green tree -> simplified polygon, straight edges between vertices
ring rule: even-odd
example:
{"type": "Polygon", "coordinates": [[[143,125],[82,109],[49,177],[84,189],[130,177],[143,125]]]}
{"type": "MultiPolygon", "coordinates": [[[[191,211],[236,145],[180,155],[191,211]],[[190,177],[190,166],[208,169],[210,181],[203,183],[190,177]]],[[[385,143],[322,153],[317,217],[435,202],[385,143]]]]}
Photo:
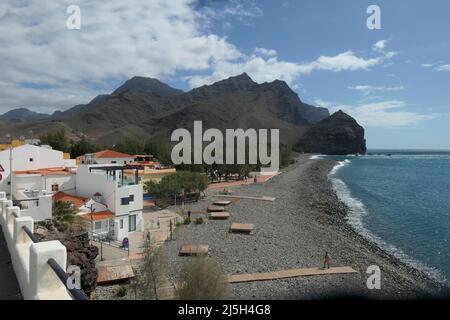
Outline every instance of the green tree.
{"type": "Polygon", "coordinates": [[[83,155],[87,153],[93,153],[101,149],[97,146],[86,138],[84,135],[80,140],[76,141],[71,140],[70,149],[70,153],[73,158],[83,155]]]}
{"type": "Polygon", "coordinates": [[[50,145],[53,149],[65,152],[70,152],[70,145],[67,137],[66,136],[64,129],[57,131],[54,133],[48,133],[40,137],[41,144],[44,145],[50,145]]]}
{"type": "Polygon", "coordinates": [[[161,164],[169,166],[173,165],[171,158],[172,146],[169,144],[151,140],[148,140],[145,145],[144,150],[146,154],[150,154],[152,155],[159,160],[161,164]]]}
{"type": "Polygon", "coordinates": [[[126,137],[122,139],[114,146],[114,150],[120,152],[130,154],[130,155],[141,154],[145,153],[145,144],[138,140],[133,138],[126,137]]]}
{"type": "Polygon", "coordinates": [[[160,247],[156,247],[150,239],[146,239],[142,247],[144,255],[144,259],[142,261],[142,265],[135,269],[135,277],[132,284],[135,294],[135,298],[148,299],[159,299],[158,289],[162,287],[166,282],[166,263],[163,251],[160,247]]]}
{"type": "Polygon", "coordinates": [[[227,298],[230,291],[226,276],[218,263],[208,257],[196,257],[186,261],[182,266],[179,276],[180,280],[180,284],[176,289],[176,295],[181,300],[218,300],[227,298]]]}
{"type": "Polygon", "coordinates": [[[52,211],[54,219],[55,219],[60,222],[65,223],[71,223],[69,224],[75,223],[79,224],[83,223],[81,217],[77,215],[78,211],[76,208],[74,208],[72,203],[65,201],[63,201],[57,200],[53,202],[52,211]]]}
{"type": "Polygon", "coordinates": [[[196,172],[182,171],[176,171],[178,172],[163,177],[159,183],[151,181],[146,182],[144,185],[145,190],[149,193],[161,198],[170,196],[174,194],[179,194],[183,190],[186,192],[200,191],[199,192],[203,191],[207,188],[208,184],[208,180],[206,174],[196,172]]]}

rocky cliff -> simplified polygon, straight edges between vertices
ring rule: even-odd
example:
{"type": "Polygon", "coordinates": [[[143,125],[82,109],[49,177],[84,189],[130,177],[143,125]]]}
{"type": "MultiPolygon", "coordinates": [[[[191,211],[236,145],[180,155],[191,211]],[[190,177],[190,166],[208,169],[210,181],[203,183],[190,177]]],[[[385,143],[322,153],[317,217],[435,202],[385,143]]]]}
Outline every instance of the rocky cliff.
{"type": "Polygon", "coordinates": [[[301,138],[295,148],[298,152],[313,153],[332,154],[336,155],[359,154],[366,154],[366,142],[364,136],[364,128],[359,125],[355,119],[340,110],[334,114],[309,128],[301,138]]]}

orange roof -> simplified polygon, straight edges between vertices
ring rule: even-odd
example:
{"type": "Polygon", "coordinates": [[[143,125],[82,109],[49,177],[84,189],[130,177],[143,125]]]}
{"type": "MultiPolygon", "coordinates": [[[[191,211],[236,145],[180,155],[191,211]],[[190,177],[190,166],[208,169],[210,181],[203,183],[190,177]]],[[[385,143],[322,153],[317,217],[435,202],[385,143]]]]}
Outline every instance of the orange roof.
{"type": "Polygon", "coordinates": [[[87,213],[80,216],[85,220],[90,221],[92,220],[95,221],[108,219],[113,218],[115,217],[114,213],[108,210],[104,210],[106,211],[95,212],[91,214],[92,213],[87,213]]]}
{"type": "Polygon", "coordinates": [[[133,156],[131,155],[115,151],[109,150],[104,150],[102,151],[96,152],[95,155],[96,158],[133,158],[133,156]]]}
{"type": "Polygon", "coordinates": [[[83,197],[76,196],[70,195],[60,191],[53,195],[53,200],[57,201],[61,201],[70,202],[77,208],[79,208],[83,206],[88,199],[83,197]]]}
{"type": "Polygon", "coordinates": [[[52,168],[43,168],[34,170],[30,170],[14,171],[15,174],[33,174],[52,175],[71,174],[75,174],[68,169],[70,168],[58,167],[54,167],[52,168]]]}

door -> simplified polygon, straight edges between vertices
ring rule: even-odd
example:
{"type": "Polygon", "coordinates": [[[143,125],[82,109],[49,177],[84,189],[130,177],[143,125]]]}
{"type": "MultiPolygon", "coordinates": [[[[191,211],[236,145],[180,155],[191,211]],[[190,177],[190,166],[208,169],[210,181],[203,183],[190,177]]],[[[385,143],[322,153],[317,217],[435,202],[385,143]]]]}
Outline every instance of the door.
{"type": "Polygon", "coordinates": [[[129,232],[136,231],[136,215],[130,215],[129,218],[129,232]]]}

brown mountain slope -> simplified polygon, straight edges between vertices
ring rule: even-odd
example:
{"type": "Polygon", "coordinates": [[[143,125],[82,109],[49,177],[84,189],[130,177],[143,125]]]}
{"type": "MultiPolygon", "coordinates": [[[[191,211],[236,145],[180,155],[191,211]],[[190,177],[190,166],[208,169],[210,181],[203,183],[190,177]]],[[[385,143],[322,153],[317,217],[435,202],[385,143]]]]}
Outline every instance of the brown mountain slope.
{"type": "Polygon", "coordinates": [[[246,73],[208,85],[197,88],[185,93],[164,84],[155,79],[135,77],[128,81],[112,94],[98,96],[86,105],[80,105],[64,112],[57,112],[48,119],[27,122],[26,125],[17,123],[6,123],[0,127],[0,134],[5,130],[13,131],[15,135],[26,135],[30,129],[37,135],[63,128],[70,136],[75,138],[83,134],[96,141],[106,144],[114,144],[125,136],[141,139],[146,139],[154,137],[169,142],[171,132],[178,128],[192,129],[194,121],[202,119],[204,130],[211,128],[225,129],[230,128],[280,129],[281,142],[295,145],[303,135],[320,121],[329,118],[328,109],[314,107],[303,103],[298,96],[284,81],[276,80],[270,83],[256,84],[246,73]]]}

